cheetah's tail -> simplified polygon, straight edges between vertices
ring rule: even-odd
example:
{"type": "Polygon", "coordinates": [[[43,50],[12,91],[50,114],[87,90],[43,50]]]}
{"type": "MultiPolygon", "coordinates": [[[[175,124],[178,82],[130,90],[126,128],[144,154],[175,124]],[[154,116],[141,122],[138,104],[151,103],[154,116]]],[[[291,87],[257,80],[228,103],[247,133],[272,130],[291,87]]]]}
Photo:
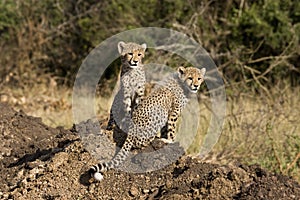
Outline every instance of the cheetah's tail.
{"type": "Polygon", "coordinates": [[[127,157],[130,151],[133,144],[132,143],[130,136],[128,136],[120,151],[119,151],[111,161],[97,164],[91,167],[89,171],[89,174],[96,179],[97,179],[95,175],[100,173],[102,177],[102,172],[104,172],[108,170],[108,169],[115,168],[119,167],[127,157]]]}

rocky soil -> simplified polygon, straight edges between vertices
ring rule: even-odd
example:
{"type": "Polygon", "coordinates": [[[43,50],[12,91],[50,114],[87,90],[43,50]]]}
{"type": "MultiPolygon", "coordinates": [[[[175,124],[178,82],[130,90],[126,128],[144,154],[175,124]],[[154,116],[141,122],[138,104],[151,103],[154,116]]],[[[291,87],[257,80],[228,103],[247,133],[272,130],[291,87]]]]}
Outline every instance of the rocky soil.
{"type": "MultiPolygon", "coordinates": [[[[71,130],[65,130],[61,128],[52,128],[43,124],[40,118],[31,117],[22,112],[17,112],[4,104],[0,104],[0,138],[1,142],[0,149],[0,199],[43,199],[47,200],[66,199],[211,199],[215,200],[222,199],[285,199],[300,199],[300,184],[288,177],[269,172],[256,165],[248,166],[238,163],[234,165],[224,166],[202,162],[196,158],[192,158],[186,155],[182,156],[176,161],[159,170],[143,173],[129,173],[118,170],[110,170],[104,174],[104,180],[97,182],[90,178],[87,171],[91,165],[97,163],[97,159],[109,159],[114,149],[114,145],[91,145],[86,141],[97,140],[101,143],[105,138],[109,140],[114,137],[102,137],[108,133],[100,133],[96,136],[88,134],[93,132],[93,123],[84,123],[71,130]],[[84,129],[86,134],[79,137],[77,132],[84,129]],[[84,138],[95,137],[88,140],[84,138]]],[[[149,152],[160,148],[164,149],[157,158],[139,157],[133,154],[124,164],[125,169],[151,171],[153,167],[159,166],[169,159],[165,153],[175,157],[181,154],[181,149],[176,143],[165,149],[161,143],[157,141],[142,150],[134,150],[149,152]]]]}

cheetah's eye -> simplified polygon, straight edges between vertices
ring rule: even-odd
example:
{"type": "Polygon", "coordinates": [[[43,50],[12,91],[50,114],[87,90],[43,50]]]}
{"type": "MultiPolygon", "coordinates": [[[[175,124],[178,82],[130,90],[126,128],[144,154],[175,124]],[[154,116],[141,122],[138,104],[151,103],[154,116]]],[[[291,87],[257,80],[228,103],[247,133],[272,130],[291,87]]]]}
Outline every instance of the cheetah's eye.
{"type": "Polygon", "coordinates": [[[139,53],[138,56],[141,56],[143,54],[139,53]]]}
{"type": "Polygon", "coordinates": [[[192,77],[188,77],[188,80],[192,80],[192,77]]]}
{"type": "Polygon", "coordinates": [[[134,54],[132,53],[127,53],[131,56],[134,54]]]}
{"type": "Polygon", "coordinates": [[[198,81],[202,79],[200,78],[198,78],[198,81]]]}

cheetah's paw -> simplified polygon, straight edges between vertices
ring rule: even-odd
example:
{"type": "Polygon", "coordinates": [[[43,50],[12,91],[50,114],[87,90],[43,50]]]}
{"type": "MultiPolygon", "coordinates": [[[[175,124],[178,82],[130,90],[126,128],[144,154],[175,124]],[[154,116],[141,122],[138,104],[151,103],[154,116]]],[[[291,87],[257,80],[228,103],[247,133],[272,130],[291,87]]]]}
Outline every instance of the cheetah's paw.
{"type": "Polygon", "coordinates": [[[170,139],[162,138],[160,138],[160,141],[164,142],[166,144],[174,143],[174,141],[170,139]]]}

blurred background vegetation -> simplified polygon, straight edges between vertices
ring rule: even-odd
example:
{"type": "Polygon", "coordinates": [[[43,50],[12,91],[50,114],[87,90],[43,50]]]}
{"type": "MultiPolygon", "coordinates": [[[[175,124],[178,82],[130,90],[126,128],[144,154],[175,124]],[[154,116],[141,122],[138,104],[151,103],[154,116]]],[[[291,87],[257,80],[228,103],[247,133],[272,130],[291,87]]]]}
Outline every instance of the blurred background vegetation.
{"type": "MultiPolygon", "coordinates": [[[[255,1],[245,0],[230,0],[226,1],[208,0],[154,0],[136,1],[110,0],[106,1],[86,0],[1,0],[0,5],[0,100],[7,103],[32,115],[42,117],[45,123],[54,126],[64,126],[68,128],[72,125],[71,103],[73,83],[78,69],[88,53],[102,41],[115,34],[129,29],[153,26],[173,29],[191,36],[206,49],[217,65],[226,85],[228,105],[227,116],[222,135],[218,144],[207,160],[225,163],[234,160],[250,163],[258,163],[269,169],[296,177],[299,181],[300,167],[300,97],[299,93],[300,83],[300,3],[295,0],[259,0],[255,1]]],[[[191,153],[196,152],[202,135],[206,130],[209,119],[209,106],[203,106],[203,119],[200,123],[201,128],[198,139],[190,149],[191,153]]],[[[145,60],[156,61],[156,54],[149,53],[145,60]]],[[[116,77],[117,71],[112,69],[107,77],[116,77]]],[[[103,104],[98,107],[107,113],[109,108],[103,104]]],[[[178,66],[165,56],[165,63],[178,66]]],[[[203,93],[203,102],[210,101],[204,98],[209,93],[203,93]]],[[[120,63],[116,61],[114,69],[118,69],[120,63]]]]}

